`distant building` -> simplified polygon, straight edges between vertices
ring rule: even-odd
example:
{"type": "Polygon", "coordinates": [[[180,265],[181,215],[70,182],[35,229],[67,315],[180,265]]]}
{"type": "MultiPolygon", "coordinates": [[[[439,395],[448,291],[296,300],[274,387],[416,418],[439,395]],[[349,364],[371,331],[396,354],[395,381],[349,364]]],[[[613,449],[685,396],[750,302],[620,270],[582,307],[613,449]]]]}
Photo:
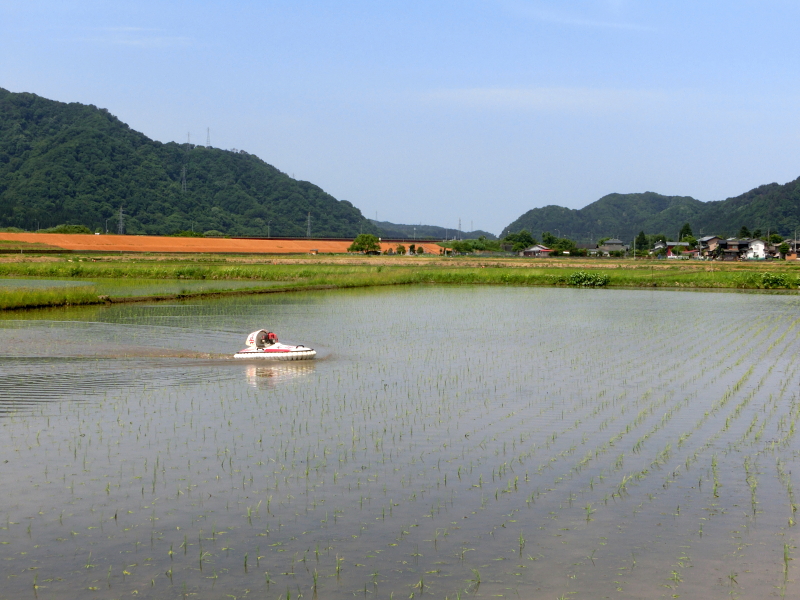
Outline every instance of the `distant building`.
{"type": "Polygon", "coordinates": [[[596,256],[599,252],[598,245],[593,243],[591,244],[576,244],[576,247],[580,250],[586,250],[587,255],[592,256],[596,256]]]}
{"type": "Polygon", "coordinates": [[[722,259],[726,261],[733,261],[738,260],[748,251],[750,239],[727,238],[729,239],[719,241],[718,248],[722,248],[722,259]]]}
{"type": "Polygon", "coordinates": [[[749,243],[744,255],[745,258],[753,260],[761,260],[766,259],[769,255],[771,258],[771,254],[769,250],[769,244],[763,240],[757,239],[751,239],[749,243]]]}
{"type": "Polygon", "coordinates": [[[552,250],[540,244],[537,244],[521,251],[519,256],[530,257],[540,257],[544,258],[549,257],[552,250]]]}
{"type": "Polygon", "coordinates": [[[718,245],[722,240],[722,238],[715,235],[701,237],[698,241],[698,248],[702,256],[707,257],[713,255],[718,245]]]}
{"type": "Polygon", "coordinates": [[[666,241],[668,242],[658,241],[654,246],[653,251],[656,252],[665,248],[667,257],[676,257],[681,255],[685,252],[690,250],[689,243],[687,242],[680,242],[666,241]]]}
{"type": "Polygon", "coordinates": [[[620,251],[624,252],[628,249],[620,239],[612,238],[605,241],[603,245],[597,247],[598,252],[606,256],[610,255],[611,252],[620,251]]]}

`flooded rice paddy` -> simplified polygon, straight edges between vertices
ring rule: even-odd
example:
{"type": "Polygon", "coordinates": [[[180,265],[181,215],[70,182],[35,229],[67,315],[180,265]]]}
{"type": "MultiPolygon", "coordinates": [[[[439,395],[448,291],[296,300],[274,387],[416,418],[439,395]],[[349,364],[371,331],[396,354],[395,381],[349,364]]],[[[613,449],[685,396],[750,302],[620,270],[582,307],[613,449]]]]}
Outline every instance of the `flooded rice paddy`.
{"type": "Polygon", "coordinates": [[[166,304],[122,305],[16,313],[0,319],[0,567],[3,577],[0,598],[494,598],[651,598],[798,597],[795,470],[800,464],[798,383],[799,297],[725,293],[450,287],[301,293],[166,304]],[[321,360],[275,365],[244,363],[222,358],[242,347],[245,333],[263,326],[320,350],[321,360]]]}

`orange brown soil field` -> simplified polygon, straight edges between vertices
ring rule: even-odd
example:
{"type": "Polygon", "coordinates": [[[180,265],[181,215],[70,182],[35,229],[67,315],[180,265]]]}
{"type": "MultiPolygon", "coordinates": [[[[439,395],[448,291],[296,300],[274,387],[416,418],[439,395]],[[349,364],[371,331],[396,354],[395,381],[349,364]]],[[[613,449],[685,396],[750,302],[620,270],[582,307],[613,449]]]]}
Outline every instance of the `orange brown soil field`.
{"type": "MultiPolygon", "coordinates": [[[[321,253],[346,253],[351,241],[303,239],[252,239],[196,238],[120,235],[60,234],[30,233],[0,233],[0,240],[45,244],[49,246],[71,251],[96,252],[215,253],[258,254],[307,254],[315,251],[321,253]]],[[[423,242],[415,245],[423,247],[426,253],[438,254],[441,248],[434,243],[423,242]]],[[[381,243],[382,251],[395,248],[399,242],[381,243]]],[[[404,241],[407,248],[414,241],[404,241]]]]}

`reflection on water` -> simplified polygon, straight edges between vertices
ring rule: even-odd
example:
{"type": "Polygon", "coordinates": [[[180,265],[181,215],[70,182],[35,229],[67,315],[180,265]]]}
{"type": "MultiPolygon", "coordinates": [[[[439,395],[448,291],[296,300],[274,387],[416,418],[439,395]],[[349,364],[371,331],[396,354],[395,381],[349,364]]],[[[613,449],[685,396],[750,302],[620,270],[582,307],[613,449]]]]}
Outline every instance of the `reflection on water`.
{"type": "Polygon", "coordinates": [[[798,597],[796,491],[791,473],[800,468],[800,360],[800,303],[797,297],[611,290],[407,287],[388,290],[344,291],[18,313],[0,318],[0,502],[6,511],[0,523],[4,574],[2,598],[133,597],[165,599],[233,597],[518,598],[798,597]],[[258,326],[291,341],[336,349],[323,360],[259,364],[229,358],[258,326]]]}
{"type": "Polygon", "coordinates": [[[245,369],[245,374],[248,384],[252,387],[260,389],[267,389],[273,387],[277,384],[313,373],[315,368],[315,361],[311,360],[306,361],[276,362],[265,366],[250,364],[245,369]]]}

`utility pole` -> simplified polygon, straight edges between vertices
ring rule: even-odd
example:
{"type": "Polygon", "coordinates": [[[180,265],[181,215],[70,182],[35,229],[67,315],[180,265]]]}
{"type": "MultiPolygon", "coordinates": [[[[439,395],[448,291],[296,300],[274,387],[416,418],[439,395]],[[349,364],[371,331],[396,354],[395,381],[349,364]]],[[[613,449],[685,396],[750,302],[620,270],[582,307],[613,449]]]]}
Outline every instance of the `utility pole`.
{"type": "Polygon", "coordinates": [[[268,238],[272,237],[271,236],[271,220],[269,220],[268,223],[268,238]]]}
{"type": "Polygon", "coordinates": [[[124,232],[124,213],[123,208],[124,207],[120,206],[118,220],[118,234],[123,236],[124,232]]]}
{"type": "Polygon", "coordinates": [[[311,215],[309,210],[308,214],[307,231],[307,237],[310,238],[311,236],[311,215]]]}

